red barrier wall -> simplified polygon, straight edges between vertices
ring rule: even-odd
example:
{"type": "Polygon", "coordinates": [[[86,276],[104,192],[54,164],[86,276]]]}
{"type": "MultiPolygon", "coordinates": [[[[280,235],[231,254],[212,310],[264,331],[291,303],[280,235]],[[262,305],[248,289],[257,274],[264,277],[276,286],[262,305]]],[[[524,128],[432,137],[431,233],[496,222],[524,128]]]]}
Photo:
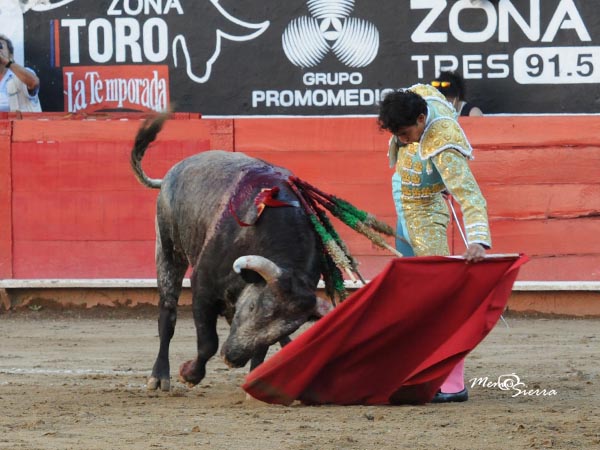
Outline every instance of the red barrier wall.
{"type": "MultiPolygon", "coordinates": [[[[80,117],[47,114],[18,117],[3,115],[0,124],[0,278],[154,278],[154,204],[157,191],[142,187],[135,179],[128,164],[131,144],[143,117],[137,115],[80,117]]],[[[492,117],[461,119],[474,148],[476,157],[471,166],[487,198],[495,253],[524,252],[533,258],[521,271],[519,280],[600,280],[600,241],[596,236],[600,230],[600,116],[492,117]]],[[[373,118],[204,119],[179,113],[167,125],[143,161],[147,174],[160,179],[169,167],[186,156],[209,148],[244,152],[287,167],[307,181],[328,192],[344,198],[393,225],[396,221],[390,190],[391,169],[387,167],[387,135],[378,130],[373,118]]],[[[368,240],[340,226],[339,230],[360,263],[365,278],[373,277],[392,256],[372,245],[368,240]]],[[[453,244],[456,253],[461,253],[464,246],[454,231],[453,244]]]]}

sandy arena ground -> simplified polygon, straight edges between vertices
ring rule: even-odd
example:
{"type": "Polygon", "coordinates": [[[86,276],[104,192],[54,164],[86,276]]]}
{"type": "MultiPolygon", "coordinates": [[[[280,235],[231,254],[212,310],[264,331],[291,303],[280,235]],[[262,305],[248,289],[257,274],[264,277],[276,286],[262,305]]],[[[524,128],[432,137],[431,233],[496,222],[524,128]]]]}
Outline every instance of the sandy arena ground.
{"type": "MultiPolygon", "coordinates": [[[[510,328],[500,323],[467,360],[467,377],[487,377],[491,382],[513,373],[529,388],[555,395],[516,395],[517,391],[478,386],[470,388],[471,399],[464,404],[382,407],[355,406],[351,407],[329,406],[309,407],[298,404],[287,407],[269,405],[256,401],[247,401],[241,388],[247,369],[230,370],[217,356],[209,363],[206,379],[192,390],[176,381],[179,364],[194,355],[195,337],[190,310],[182,310],[171,348],[172,392],[148,392],[144,386],[158,348],[156,310],[43,310],[0,313],[0,449],[242,449],[246,450],[313,449],[600,449],[600,320],[507,317],[510,328]]],[[[220,336],[227,334],[226,323],[220,322],[220,336]]]]}

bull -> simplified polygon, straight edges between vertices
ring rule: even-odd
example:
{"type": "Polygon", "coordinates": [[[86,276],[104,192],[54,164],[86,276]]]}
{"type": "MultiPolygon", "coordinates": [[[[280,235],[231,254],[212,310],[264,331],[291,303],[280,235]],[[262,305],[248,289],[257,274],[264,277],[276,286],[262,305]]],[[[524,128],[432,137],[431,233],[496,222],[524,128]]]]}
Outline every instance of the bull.
{"type": "Polygon", "coordinates": [[[278,342],[282,345],[289,341],[288,336],[309,320],[320,317],[330,309],[330,303],[317,297],[316,290],[321,272],[320,248],[309,218],[287,183],[290,171],[244,154],[214,150],[203,152],[185,159],[174,165],[161,180],[149,178],[142,169],[141,163],[149,144],[153,142],[164,124],[166,116],[162,115],[144,122],[137,133],[131,155],[131,165],[136,177],[143,185],[160,190],[156,206],[156,263],[159,298],[159,351],[147,384],[148,389],[170,391],[169,345],[176,326],[178,301],[184,277],[190,265],[193,316],[197,335],[197,357],[180,365],[180,380],[191,386],[198,384],[205,376],[206,363],[218,351],[217,318],[224,315],[230,325],[230,332],[220,352],[230,367],[243,367],[251,360],[251,370],[263,361],[270,346],[278,342]],[[265,189],[276,193],[279,207],[266,207],[259,217],[255,200],[265,189]]]}

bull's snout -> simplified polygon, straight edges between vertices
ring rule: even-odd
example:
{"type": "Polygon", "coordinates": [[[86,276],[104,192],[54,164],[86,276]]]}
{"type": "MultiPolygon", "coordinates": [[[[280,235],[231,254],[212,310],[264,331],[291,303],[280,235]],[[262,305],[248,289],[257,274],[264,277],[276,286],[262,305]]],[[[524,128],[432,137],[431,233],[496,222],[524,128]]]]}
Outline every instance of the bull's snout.
{"type": "Polygon", "coordinates": [[[251,354],[247,354],[247,353],[240,350],[231,349],[225,346],[221,349],[221,355],[228,366],[232,368],[239,368],[244,367],[251,358],[251,354]]]}

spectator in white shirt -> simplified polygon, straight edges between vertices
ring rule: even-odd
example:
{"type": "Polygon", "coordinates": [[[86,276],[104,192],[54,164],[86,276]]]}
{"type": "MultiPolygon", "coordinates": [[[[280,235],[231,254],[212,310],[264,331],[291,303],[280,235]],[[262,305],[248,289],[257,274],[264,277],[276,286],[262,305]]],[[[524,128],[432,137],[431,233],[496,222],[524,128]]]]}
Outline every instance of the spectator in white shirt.
{"type": "Polygon", "coordinates": [[[7,36],[0,34],[0,111],[42,112],[38,94],[40,82],[34,71],[15,62],[13,54],[14,50],[12,42],[7,36]]]}

